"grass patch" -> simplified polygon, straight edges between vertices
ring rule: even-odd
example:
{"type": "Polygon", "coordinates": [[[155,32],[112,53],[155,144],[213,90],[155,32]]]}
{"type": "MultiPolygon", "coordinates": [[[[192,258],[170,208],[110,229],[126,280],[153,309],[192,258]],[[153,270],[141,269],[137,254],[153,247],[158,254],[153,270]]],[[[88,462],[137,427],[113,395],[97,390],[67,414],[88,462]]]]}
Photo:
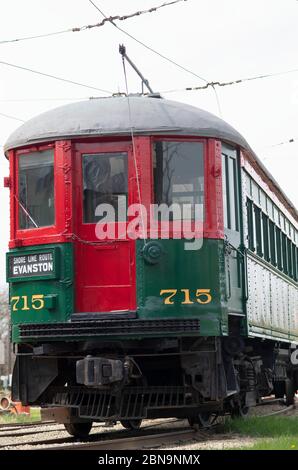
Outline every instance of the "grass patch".
{"type": "Polygon", "coordinates": [[[298,419],[295,417],[280,417],[275,416],[271,417],[250,417],[252,418],[230,420],[224,424],[224,431],[228,433],[234,433],[255,438],[259,439],[255,444],[247,446],[240,446],[234,449],[237,450],[298,450],[298,419]]]}
{"type": "Polygon", "coordinates": [[[0,424],[11,423],[22,423],[40,421],[41,417],[40,416],[40,409],[38,408],[31,408],[30,411],[30,415],[22,414],[19,415],[11,413],[7,414],[1,413],[0,416],[0,424]]]}
{"type": "Polygon", "coordinates": [[[275,438],[268,440],[262,440],[254,444],[255,445],[245,447],[237,448],[237,450],[294,450],[298,451],[298,437],[294,438],[293,436],[289,437],[283,437],[275,438]]]}
{"type": "Polygon", "coordinates": [[[298,419],[295,417],[274,417],[254,417],[242,419],[229,420],[224,426],[224,432],[233,432],[235,433],[253,437],[259,437],[280,438],[280,436],[287,437],[292,437],[298,438],[298,419]]]}

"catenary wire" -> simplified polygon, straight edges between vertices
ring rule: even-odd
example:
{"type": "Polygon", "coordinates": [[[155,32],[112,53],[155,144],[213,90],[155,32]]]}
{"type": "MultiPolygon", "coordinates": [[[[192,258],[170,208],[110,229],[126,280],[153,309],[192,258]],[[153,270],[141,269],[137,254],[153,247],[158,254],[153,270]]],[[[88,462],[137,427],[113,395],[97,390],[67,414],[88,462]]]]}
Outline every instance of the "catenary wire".
{"type": "Polygon", "coordinates": [[[266,74],[249,77],[242,78],[231,81],[225,82],[215,81],[206,83],[206,85],[201,86],[181,88],[181,89],[164,90],[160,93],[170,93],[188,91],[193,91],[204,90],[208,88],[222,87],[240,84],[241,83],[262,79],[275,77],[298,72],[298,68],[289,70],[273,73],[266,74]]]}
{"type": "Polygon", "coordinates": [[[85,84],[71,80],[60,77],[42,72],[33,69],[18,65],[9,63],[4,61],[0,61],[0,64],[3,65],[14,68],[22,70],[50,78],[67,83],[68,83],[86,88],[96,90],[110,95],[112,92],[107,90],[101,89],[97,87],[85,84]]]}
{"type": "MultiPolygon", "coordinates": [[[[109,20],[113,26],[133,40],[144,47],[170,63],[176,66],[182,70],[195,76],[206,83],[208,83],[208,80],[200,76],[194,72],[179,64],[173,60],[162,54],[138,39],[137,38],[118,26],[113,20],[109,20]]],[[[219,96],[215,88],[216,87],[212,87],[215,95],[216,101],[218,108],[219,114],[222,118],[222,111],[220,103],[219,96]]],[[[95,4],[93,0],[88,0],[100,13],[104,18],[109,19],[105,13],[95,4]]]]}
{"type": "Polygon", "coordinates": [[[101,14],[103,16],[115,27],[120,31],[129,37],[133,40],[152,52],[167,61],[190,74],[197,77],[198,78],[208,84],[208,80],[202,77],[194,72],[179,64],[175,61],[154,49],[138,39],[137,38],[118,26],[115,22],[102,11],[93,1],[94,0],[88,0],[101,14]]]}
{"type": "Polygon", "coordinates": [[[24,120],[14,116],[10,115],[0,112],[0,116],[10,119],[19,121],[24,123],[26,121],[24,120]]]}
{"type": "Polygon", "coordinates": [[[144,14],[156,12],[160,9],[169,6],[179,3],[189,1],[187,0],[175,0],[168,2],[164,2],[163,4],[144,10],[139,10],[133,13],[126,15],[116,15],[109,18],[105,18],[102,22],[90,25],[86,25],[78,27],[69,28],[64,30],[57,31],[36,35],[27,36],[23,37],[0,41],[0,45],[3,44],[19,42],[29,40],[40,39],[68,33],[73,32],[78,32],[86,30],[104,26],[107,22],[116,21],[122,21],[143,15],[144,14]]]}

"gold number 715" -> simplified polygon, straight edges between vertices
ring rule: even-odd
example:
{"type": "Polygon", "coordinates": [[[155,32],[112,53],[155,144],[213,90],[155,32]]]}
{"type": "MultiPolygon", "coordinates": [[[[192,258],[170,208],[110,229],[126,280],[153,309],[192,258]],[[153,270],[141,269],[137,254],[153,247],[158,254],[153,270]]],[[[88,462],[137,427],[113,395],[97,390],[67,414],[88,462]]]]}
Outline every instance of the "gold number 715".
{"type": "MultiPolygon", "coordinates": [[[[191,296],[190,289],[180,289],[179,293],[180,291],[184,296],[184,300],[180,303],[183,305],[195,304],[196,300],[196,302],[203,305],[209,304],[212,300],[212,296],[210,293],[210,289],[197,289],[195,295],[195,301],[191,301],[191,296]]],[[[161,296],[166,294],[162,302],[166,305],[173,305],[175,302],[175,297],[179,289],[164,289],[159,292],[161,296]]]]}
{"type": "Polygon", "coordinates": [[[44,295],[32,295],[31,297],[25,296],[19,296],[11,297],[11,299],[12,311],[15,312],[20,310],[22,311],[26,311],[30,310],[29,304],[31,304],[31,308],[34,310],[42,310],[45,306],[45,302],[44,295]]]}

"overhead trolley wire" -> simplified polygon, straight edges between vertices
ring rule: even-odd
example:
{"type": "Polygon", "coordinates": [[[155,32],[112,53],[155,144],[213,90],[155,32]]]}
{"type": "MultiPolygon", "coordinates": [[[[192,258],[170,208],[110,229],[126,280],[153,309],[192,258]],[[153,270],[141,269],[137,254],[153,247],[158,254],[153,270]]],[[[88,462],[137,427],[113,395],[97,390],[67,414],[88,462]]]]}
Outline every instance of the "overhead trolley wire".
{"type": "Polygon", "coordinates": [[[26,121],[24,120],[14,116],[10,115],[0,112],[0,116],[10,119],[19,121],[24,123],[26,121]]]}
{"type": "Polygon", "coordinates": [[[145,10],[141,10],[125,15],[117,15],[109,17],[106,17],[99,23],[77,27],[70,28],[63,30],[52,32],[36,35],[27,36],[23,37],[0,41],[0,45],[3,44],[19,42],[23,41],[30,40],[45,38],[68,33],[73,32],[78,32],[100,27],[104,26],[107,22],[118,21],[123,21],[146,14],[156,12],[160,9],[169,6],[179,3],[189,1],[187,0],[173,0],[169,2],[165,2],[162,4],[145,10]]]}
{"type": "Polygon", "coordinates": [[[188,91],[193,91],[204,90],[208,88],[223,87],[228,86],[235,85],[246,82],[251,81],[267,78],[275,77],[298,72],[298,68],[291,70],[273,73],[260,75],[256,76],[243,78],[227,82],[222,82],[218,81],[210,82],[206,83],[206,85],[193,87],[188,87],[179,89],[165,90],[160,93],[170,93],[188,91]]]}
{"type": "Polygon", "coordinates": [[[83,87],[86,88],[96,90],[105,93],[109,95],[113,93],[112,92],[107,90],[101,89],[97,87],[85,84],[71,80],[60,77],[42,72],[35,70],[22,66],[2,61],[0,61],[0,65],[4,65],[10,67],[22,70],[50,78],[60,81],[83,87]]]}
{"type": "Polygon", "coordinates": [[[297,143],[298,141],[298,136],[291,138],[285,141],[269,145],[267,145],[264,147],[262,147],[262,150],[266,150],[267,149],[281,146],[293,143],[297,143]]]}
{"type": "Polygon", "coordinates": [[[164,55],[156,50],[150,46],[149,46],[129,33],[125,30],[121,28],[114,22],[113,17],[109,17],[92,1],[94,0],[88,0],[100,13],[104,18],[120,31],[129,37],[133,40],[152,52],[167,61],[188,73],[189,73],[194,76],[195,76],[206,83],[208,83],[208,80],[206,79],[194,72],[181,65],[175,61],[164,55]]]}
{"type": "Polygon", "coordinates": [[[81,30],[82,30],[82,28],[76,29],[78,28],[69,28],[69,29],[58,31],[42,34],[23,37],[6,40],[2,40],[0,41],[0,45],[3,44],[13,43],[18,42],[29,40],[39,39],[54,36],[76,31],[81,30]]]}

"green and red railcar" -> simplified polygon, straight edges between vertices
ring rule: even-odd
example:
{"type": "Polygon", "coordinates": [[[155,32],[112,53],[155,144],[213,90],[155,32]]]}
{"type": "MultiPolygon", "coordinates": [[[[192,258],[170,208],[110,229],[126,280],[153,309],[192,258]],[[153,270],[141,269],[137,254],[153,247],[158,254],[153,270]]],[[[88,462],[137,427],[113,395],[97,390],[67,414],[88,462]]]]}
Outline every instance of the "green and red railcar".
{"type": "Polygon", "coordinates": [[[38,405],[47,409],[74,435],[86,434],[94,421],[121,420],[125,426],[136,426],[142,419],[174,416],[188,418],[191,424],[202,424],[214,413],[242,415],[262,397],[273,393],[291,402],[298,387],[297,349],[298,341],[298,216],[296,210],[240,134],[221,119],[194,107],[152,96],[130,96],[96,99],[60,107],[30,120],[14,132],[6,144],[5,153],[10,162],[10,176],[4,181],[10,189],[10,250],[7,256],[7,279],[10,284],[12,338],[16,352],[13,380],[13,399],[28,405],[38,405]],[[168,222],[169,236],[165,237],[162,218],[157,220],[157,236],[152,238],[149,225],[140,238],[129,236],[130,215],[125,209],[141,202],[148,214],[152,204],[187,204],[191,211],[179,217],[192,225],[193,205],[199,206],[200,249],[190,246],[197,241],[177,237],[175,231],[176,216],[168,222]],[[105,222],[105,230],[112,234],[107,241],[97,239],[102,220],[96,211],[99,204],[109,204],[116,209],[117,220],[105,222]],[[115,202],[124,201],[122,209],[115,202]]]}

